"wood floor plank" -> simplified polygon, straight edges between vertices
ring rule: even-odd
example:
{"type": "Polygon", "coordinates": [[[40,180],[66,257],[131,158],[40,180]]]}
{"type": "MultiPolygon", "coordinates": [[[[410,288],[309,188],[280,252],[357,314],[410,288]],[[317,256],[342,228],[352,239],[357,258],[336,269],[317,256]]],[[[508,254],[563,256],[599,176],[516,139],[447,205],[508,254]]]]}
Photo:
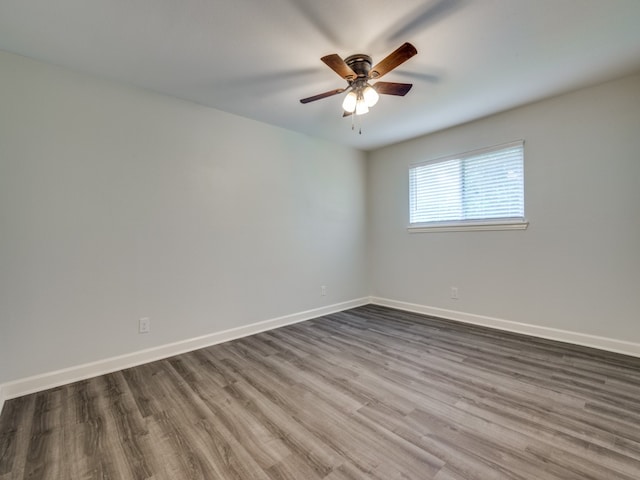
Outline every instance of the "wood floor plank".
{"type": "Polygon", "coordinates": [[[173,480],[177,479],[274,480],[638,480],[640,476],[640,359],[636,358],[368,305],[8,401],[0,418],[0,480],[43,479],[78,480],[173,480]]]}
{"type": "Polygon", "coordinates": [[[386,480],[386,478],[378,476],[375,472],[371,470],[363,471],[352,464],[348,462],[345,462],[326,476],[323,480],[386,480]]]}
{"type": "Polygon", "coordinates": [[[34,420],[35,403],[36,395],[30,395],[19,398],[7,402],[0,418],[0,478],[9,478],[10,473],[16,476],[14,477],[19,479],[23,475],[30,438],[31,427],[34,420]]]}

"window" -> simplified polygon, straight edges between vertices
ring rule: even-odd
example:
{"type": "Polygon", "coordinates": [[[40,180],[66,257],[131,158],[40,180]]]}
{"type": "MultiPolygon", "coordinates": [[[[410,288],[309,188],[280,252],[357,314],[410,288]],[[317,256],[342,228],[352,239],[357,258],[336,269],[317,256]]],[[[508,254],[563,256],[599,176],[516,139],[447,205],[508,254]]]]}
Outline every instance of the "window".
{"type": "Polygon", "coordinates": [[[520,141],[412,165],[409,170],[410,220],[409,231],[452,230],[523,229],[527,227],[524,216],[524,180],[523,157],[524,142],[520,141]]]}

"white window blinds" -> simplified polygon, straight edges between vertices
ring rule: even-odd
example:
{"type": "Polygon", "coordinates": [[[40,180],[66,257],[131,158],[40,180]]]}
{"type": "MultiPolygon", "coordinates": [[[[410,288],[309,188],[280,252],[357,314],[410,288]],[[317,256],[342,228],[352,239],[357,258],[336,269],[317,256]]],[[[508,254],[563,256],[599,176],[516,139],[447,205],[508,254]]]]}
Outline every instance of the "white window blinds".
{"type": "Polygon", "coordinates": [[[524,190],[523,141],[511,143],[426,162],[411,166],[409,171],[410,189],[410,226],[449,223],[475,223],[483,221],[498,221],[502,223],[524,221],[524,190]]]}

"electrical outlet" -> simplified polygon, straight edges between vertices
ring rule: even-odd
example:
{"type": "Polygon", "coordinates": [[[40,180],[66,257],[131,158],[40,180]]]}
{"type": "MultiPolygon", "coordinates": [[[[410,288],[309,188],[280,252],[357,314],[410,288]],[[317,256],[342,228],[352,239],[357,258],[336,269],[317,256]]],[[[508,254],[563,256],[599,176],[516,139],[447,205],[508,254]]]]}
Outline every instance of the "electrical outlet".
{"type": "Polygon", "coordinates": [[[451,287],[450,290],[450,295],[451,299],[457,300],[459,299],[458,288],[459,287],[451,287]]]}
{"type": "Polygon", "coordinates": [[[141,334],[150,332],[150,328],[151,326],[149,317],[144,317],[139,319],[139,333],[141,334]]]}
{"type": "Polygon", "coordinates": [[[321,296],[326,296],[327,292],[327,287],[324,285],[322,285],[321,288],[321,296]]]}

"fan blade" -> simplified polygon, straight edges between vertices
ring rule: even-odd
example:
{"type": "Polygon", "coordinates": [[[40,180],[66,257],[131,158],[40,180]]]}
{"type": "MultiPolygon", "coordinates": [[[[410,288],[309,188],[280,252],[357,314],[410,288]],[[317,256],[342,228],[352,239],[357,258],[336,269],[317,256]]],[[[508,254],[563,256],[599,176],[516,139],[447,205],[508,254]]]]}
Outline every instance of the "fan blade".
{"type": "Polygon", "coordinates": [[[417,50],[414,46],[407,42],[401,46],[373,67],[368,76],[373,79],[379,78],[417,54],[417,50]]]}
{"type": "Polygon", "coordinates": [[[412,84],[389,82],[378,82],[373,85],[374,89],[380,94],[403,96],[407,94],[412,87],[412,84]]]}
{"type": "Polygon", "coordinates": [[[344,92],[347,89],[345,88],[341,89],[337,89],[306,98],[300,100],[300,102],[304,104],[325,98],[344,92]]]}
{"type": "Polygon", "coordinates": [[[353,115],[354,112],[351,112],[343,111],[343,118],[346,117],[353,115]]]}
{"type": "Polygon", "coordinates": [[[331,54],[333,55],[328,55],[321,58],[322,61],[339,75],[347,81],[356,79],[357,75],[344,61],[341,57],[336,54],[331,54]]]}

